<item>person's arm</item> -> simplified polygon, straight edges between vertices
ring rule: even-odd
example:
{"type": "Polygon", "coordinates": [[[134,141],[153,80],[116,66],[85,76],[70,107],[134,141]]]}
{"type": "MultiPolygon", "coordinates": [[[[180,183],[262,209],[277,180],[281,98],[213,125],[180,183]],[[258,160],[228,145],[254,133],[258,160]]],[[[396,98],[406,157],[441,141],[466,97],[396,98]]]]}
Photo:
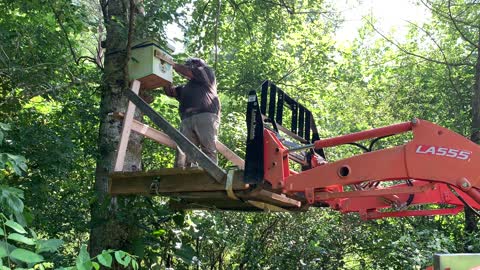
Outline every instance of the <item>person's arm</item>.
{"type": "Polygon", "coordinates": [[[194,79],[199,82],[209,85],[209,86],[215,84],[216,82],[215,74],[211,68],[207,66],[199,66],[201,67],[196,67],[191,69],[193,76],[194,79]]]}
{"type": "Polygon", "coordinates": [[[171,84],[169,85],[165,87],[164,86],[164,91],[167,96],[177,98],[178,95],[176,87],[175,87],[171,84]]]}
{"type": "Polygon", "coordinates": [[[184,76],[189,79],[192,79],[194,76],[190,68],[185,65],[178,64],[174,63],[173,67],[176,72],[183,76],[184,76]]]}

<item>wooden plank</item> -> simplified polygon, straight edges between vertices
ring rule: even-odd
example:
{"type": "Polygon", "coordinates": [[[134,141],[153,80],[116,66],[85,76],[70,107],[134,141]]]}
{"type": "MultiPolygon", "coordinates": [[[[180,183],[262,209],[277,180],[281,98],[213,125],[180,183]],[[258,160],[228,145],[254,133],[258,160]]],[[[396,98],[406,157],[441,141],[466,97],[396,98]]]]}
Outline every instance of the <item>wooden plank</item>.
{"type": "MultiPolygon", "coordinates": [[[[176,148],[176,143],[172,140],[164,133],[151,127],[136,120],[133,120],[132,125],[132,130],[145,136],[159,143],[167,146],[171,148],[176,148]]],[[[233,164],[243,170],[246,162],[241,158],[234,152],[227,147],[220,141],[216,141],[216,145],[217,151],[221,154],[228,160],[232,162],[233,164]]],[[[123,113],[116,112],[111,115],[116,118],[123,118],[123,113]]]]}
{"type": "Polygon", "coordinates": [[[159,168],[161,169],[147,171],[143,171],[121,172],[114,172],[110,174],[110,177],[115,178],[127,178],[131,179],[157,176],[172,175],[184,175],[201,174],[205,174],[204,170],[200,168],[159,168]]]}
{"type": "Polygon", "coordinates": [[[303,204],[301,202],[294,199],[290,198],[285,195],[271,192],[264,189],[258,189],[253,191],[249,194],[248,199],[254,199],[270,203],[277,206],[299,207],[303,204]]]}
{"type": "Polygon", "coordinates": [[[202,201],[204,205],[209,203],[207,202],[219,201],[223,201],[227,204],[232,200],[239,202],[244,202],[253,201],[262,202],[280,207],[289,209],[294,208],[299,208],[303,205],[301,202],[283,195],[274,193],[263,189],[259,189],[254,191],[248,190],[241,190],[237,189],[235,192],[236,196],[242,200],[235,200],[229,197],[224,190],[210,191],[190,191],[174,192],[166,193],[164,192],[157,194],[175,198],[179,198],[185,201],[193,201],[197,202],[202,201]]]}
{"type": "Polygon", "coordinates": [[[170,199],[169,204],[170,208],[180,210],[190,210],[194,209],[199,210],[220,210],[243,211],[241,212],[247,211],[258,212],[263,210],[242,201],[230,200],[185,200],[180,200],[170,199]]]}
{"type": "MultiPolygon", "coordinates": [[[[120,141],[117,150],[117,154],[115,162],[114,171],[122,171],[124,166],[124,162],[129,139],[130,135],[132,122],[134,115],[136,106],[129,100],[127,109],[124,120],[123,119],[122,132],[120,137],[120,141]]],[[[138,94],[140,87],[140,82],[137,80],[133,80],[131,88],[131,92],[138,94]]]]}
{"type": "MultiPolygon", "coordinates": [[[[110,176],[109,189],[109,193],[113,195],[128,194],[134,194],[147,195],[151,194],[166,195],[173,193],[179,193],[178,196],[182,193],[197,192],[222,191],[227,198],[224,184],[219,183],[206,172],[202,169],[189,168],[189,169],[176,168],[166,169],[143,172],[122,172],[112,173],[110,176]]],[[[235,171],[233,176],[232,189],[236,191],[239,190],[246,190],[249,186],[243,182],[243,171],[235,171]]]]}
{"type": "MultiPolygon", "coordinates": [[[[233,199],[229,197],[225,191],[226,190],[219,190],[215,191],[197,191],[185,192],[187,191],[178,192],[164,193],[159,195],[162,195],[174,198],[179,198],[185,200],[189,200],[196,201],[201,200],[206,201],[210,201],[221,200],[228,201],[232,200],[241,202],[243,201],[233,199]]],[[[238,194],[242,193],[242,191],[237,190],[236,192],[238,196],[238,194]]]]}
{"type": "MultiPolygon", "coordinates": [[[[255,212],[264,211],[264,209],[260,208],[249,203],[243,201],[215,199],[186,199],[182,198],[180,199],[171,199],[169,202],[169,206],[174,209],[182,209],[219,210],[242,211],[251,211],[255,212]]],[[[307,207],[298,208],[300,207],[288,207],[281,207],[287,211],[301,212],[308,210],[307,207]]]]}
{"type": "MultiPolygon", "coordinates": [[[[148,138],[153,140],[159,143],[167,146],[171,148],[176,148],[176,143],[172,140],[163,132],[153,128],[139,121],[135,120],[133,120],[132,126],[132,130],[137,133],[141,134],[148,138]]],[[[111,114],[113,115],[112,116],[117,119],[122,119],[124,118],[124,114],[120,112],[115,112],[111,114]]]]}
{"type": "Polygon", "coordinates": [[[221,142],[217,140],[216,143],[216,147],[219,153],[223,155],[226,159],[230,161],[236,166],[243,170],[245,167],[245,161],[241,158],[234,152],[231,150],[221,142]]]}
{"type": "Polygon", "coordinates": [[[209,158],[197,147],[191,142],[181,133],[159,114],[154,110],[142,99],[135,93],[128,89],[125,94],[143,113],[151,119],[153,123],[162,129],[172,140],[176,142],[179,146],[190,158],[198,163],[200,167],[204,168],[208,174],[210,174],[218,183],[225,183],[226,177],[226,172],[222,169],[214,162],[209,158]]]}

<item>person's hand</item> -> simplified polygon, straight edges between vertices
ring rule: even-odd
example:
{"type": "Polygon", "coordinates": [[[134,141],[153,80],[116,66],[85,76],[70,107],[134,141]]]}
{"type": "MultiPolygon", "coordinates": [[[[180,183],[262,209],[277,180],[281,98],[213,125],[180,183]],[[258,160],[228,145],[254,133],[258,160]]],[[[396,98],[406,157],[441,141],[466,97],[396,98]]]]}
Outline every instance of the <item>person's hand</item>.
{"type": "Polygon", "coordinates": [[[168,84],[170,85],[164,87],[164,91],[167,96],[172,97],[176,97],[176,93],[175,88],[172,84],[168,84]]]}
{"type": "Polygon", "coordinates": [[[178,64],[174,64],[173,67],[174,70],[179,74],[190,80],[191,79],[193,78],[193,74],[191,68],[185,65],[178,64]]]}

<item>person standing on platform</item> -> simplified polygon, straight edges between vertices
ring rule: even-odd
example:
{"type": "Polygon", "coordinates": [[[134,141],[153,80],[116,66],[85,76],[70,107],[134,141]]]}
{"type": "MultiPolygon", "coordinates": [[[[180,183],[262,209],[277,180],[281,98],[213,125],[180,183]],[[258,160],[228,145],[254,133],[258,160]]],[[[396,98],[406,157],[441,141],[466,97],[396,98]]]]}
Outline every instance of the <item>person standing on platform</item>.
{"type": "MultiPolygon", "coordinates": [[[[218,134],[218,130],[220,122],[220,115],[221,107],[217,91],[217,87],[216,78],[213,69],[207,65],[205,61],[199,58],[188,58],[184,65],[173,63],[173,69],[178,73],[188,79],[188,83],[184,85],[174,87],[174,86],[165,87],[164,90],[168,96],[176,98],[179,102],[179,111],[181,119],[180,132],[188,139],[202,150],[213,162],[217,163],[217,152],[215,142],[218,134]]],[[[191,160],[177,145],[177,151],[175,161],[175,167],[187,167],[196,166],[195,161],[191,160]]]]}

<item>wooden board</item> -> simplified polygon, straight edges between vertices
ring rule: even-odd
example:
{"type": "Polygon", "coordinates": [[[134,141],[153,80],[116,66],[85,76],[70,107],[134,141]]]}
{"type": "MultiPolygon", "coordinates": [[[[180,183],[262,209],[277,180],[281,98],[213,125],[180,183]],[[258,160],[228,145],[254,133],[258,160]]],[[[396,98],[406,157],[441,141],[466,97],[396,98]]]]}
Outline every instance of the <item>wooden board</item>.
{"type": "MultiPolygon", "coordinates": [[[[117,150],[117,154],[114,167],[114,171],[123,171],[125,157],[131,131],[131,125],[135,114],[136,106],[129,100],[126,113],[124,119],[123,118],[122,130],[117,150]]],[[[133,93],[138,94],[140,86],[140,82],[135,79],[132,83],[131,88],[133,93]]]]}
{"type": "Polygon", "coordinates": [[[272,204],[281,207],[301,207],[302,203],[299,201],[292,198],[290,198],[283,194],[279,194],[263,189],[259,188],[259,189],[254,190],[248,194],[249,196],[250,197],[244,199],[258,200],[272,204]]]}
{"type": "Polygon", "coordinates": [[[231,200],[208,199],[208,200],[203,199],[191,200],[179,198],[172,198],[169,203],[170,208],[180,210],[219,210],[242,211],[253,211],[257,212],[263,210],[244,202],[243,201],[231,200]]]}
{"type": "Polygon", "coordinates": [[[291,211],[304,211],[305,209],[299,200],[292,198],[266,190],[260,187],[253,189],[243,182],[243,171],[239,170],[233,171],[232,178],[232,189],[237,199],[230,197],[227,193],[225,185],[218,182],[201,168],[191,168],[187,169],[177,168],[164,168],[164,169],[142,172],[115,172],[110,175],[109,188],[109,193],[113,195],[145,195],[149,196],[153,195],[166,196],[171,198],[171,206],[176,209],[210,209],[244,211],[263,211],[249,202],[251,201],[269,204],[279,209],[285,209],[291,211]]]}
{"type": "MultiPolygon", "coordinates": [[[[224,199],[214,198],[216,199],[206,198],[196,198],[198,199],[185,198],[179,197],[181,198],[172,198],[169,203],[171,208],[176,209],[203,210],[218,210],[241,211],[253,211],[260,212],[265,210],[257,207],[255,205],[248,203],[255,200],[242,201],[238,200],[233,200],[229,198],[224,199]]],[[[284,207],[278,206],[274,204],[270,204],[276,208],[291,212],[301,212],[306,211],[309,207],[284,207]]]]}
{"type": "MultiPolygon", "coordinates": [[[[225,191],[225,184],[217,181],[202,169],[196,168],[164,168],[158,170],[142,172],[115,172],[110,175],[109,188],[109,193],[113,195],[131,195],[135,194],[144,195],[153,195],[157,194],[162,195],[169,193],[182,192],[190,192],[225,191]]],[[[243,183],[243,171],[235,171],[233,178],[232,190],[245,190],[249,186],[243,183]]]]}

